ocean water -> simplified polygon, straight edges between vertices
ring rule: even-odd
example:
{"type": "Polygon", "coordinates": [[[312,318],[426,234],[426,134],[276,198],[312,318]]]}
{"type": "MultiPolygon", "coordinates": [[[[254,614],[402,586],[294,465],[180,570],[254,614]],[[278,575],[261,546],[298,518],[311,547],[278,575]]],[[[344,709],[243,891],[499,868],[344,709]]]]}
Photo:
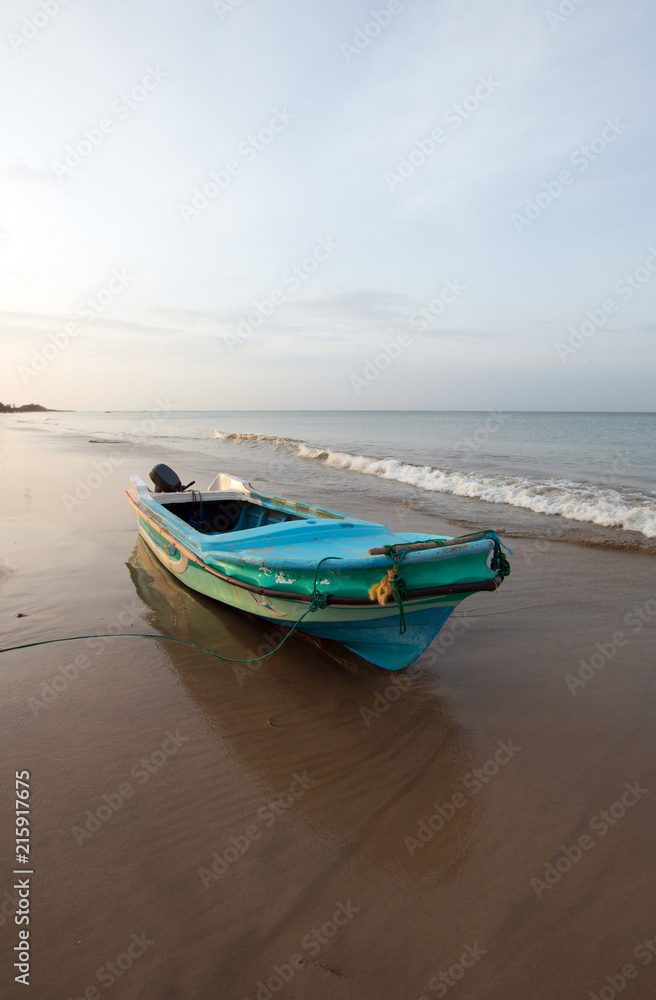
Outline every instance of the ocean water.
{"type": "MultiPolygon", "coordinates": [[[[656,413],[427,412],[327,412],[315,411],[181,412],[169,408],[165,400],[144,412],[18,414],[7,418],[22,425],[32,424],[59,435],[80,435],[106,443],[128,441],[142,446],[176,468],[184,482],[197,476],[200,485],[207,485],[204,476],[223,471],[251,480],[257,487],[324,503],[362,517],[369,500],[392,500],[420,513],[436,514],[459,525],[506,527],[511,533],[576,539],[598,543],[643,545],[656,537],[656,413]]],[[[130,470],[146,478],[148,469],[130,470]]]]}

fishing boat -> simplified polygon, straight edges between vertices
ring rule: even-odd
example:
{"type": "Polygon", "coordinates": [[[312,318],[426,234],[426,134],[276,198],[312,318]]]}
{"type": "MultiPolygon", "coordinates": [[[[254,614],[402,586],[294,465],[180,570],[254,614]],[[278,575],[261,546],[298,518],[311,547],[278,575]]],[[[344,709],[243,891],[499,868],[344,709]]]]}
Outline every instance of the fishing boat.
{"type": "Polygon", "coordinates": [[[206,490],[192,489],[194,482],[185,486],[169,467],[160,463],[150,473],[154,491],[138,476],[133,476],[125,495],[135,511],[140,534],[161,564],[188,587],[233,607],[321,639],[336,640],[366,660],[389,670],[400,670],[412,663],[427,647],[461,601],[478,591],[495,591],[510,571],[497,532],[483,531],[454,538],[409,532],[393,533],[385,525],[356,518],[329,509],[256,491],[248,482],[219,473],[206,490]]]}

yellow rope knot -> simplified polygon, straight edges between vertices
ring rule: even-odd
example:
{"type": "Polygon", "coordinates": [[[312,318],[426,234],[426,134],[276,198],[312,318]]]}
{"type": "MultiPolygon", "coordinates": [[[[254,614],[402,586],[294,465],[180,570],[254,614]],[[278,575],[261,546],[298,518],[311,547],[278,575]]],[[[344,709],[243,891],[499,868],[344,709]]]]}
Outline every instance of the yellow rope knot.
{"type": "Polygon", "coordinates": [[[369,596],[370,600],[377,601],[379,605],[383,605],[389,600],[394,598],[393,582],[397,577],[396,567],[390,569],[379,583],[373,585],[369,590],[369,596]]]}
{"type": "Polygon", "coordinates": [[[385,546],[387,556],[392,560],[393,565],[382,580],[378,584],[374,584],[369,590],[369,596],[372,601],[376,600],[382,607],[392,596],[397,604],[399,612],[399,634],[403,635],[406,631],[406,622],[403,601],[408,599],[406,585],[398,570],[399,561],[403,558],[403,554],[399,557],[393,546],[385,546]]]}

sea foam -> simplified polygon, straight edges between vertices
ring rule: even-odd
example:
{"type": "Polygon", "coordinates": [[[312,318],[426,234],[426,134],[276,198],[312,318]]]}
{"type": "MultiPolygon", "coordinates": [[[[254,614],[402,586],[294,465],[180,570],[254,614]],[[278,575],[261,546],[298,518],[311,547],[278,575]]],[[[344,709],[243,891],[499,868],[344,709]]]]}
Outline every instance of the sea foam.
{"type": "Polygon", "coordinates": [[[473,498],[496,504],[505,504],[545,514],[558,515],[568,519],[639,532],[649,538],[656,537],[656,497],[645,494],[637,496],[635,491],[561,479],[545,479],[442,469],[429,466],[418,466],[392,458],[381,458],[338,451],[282,436],[232,433],[228,435],[216,430],[216,438],[271,447],[297,455],[301,459],[320,462],[329,467],[399,482],[422,490],[473,498]]]}

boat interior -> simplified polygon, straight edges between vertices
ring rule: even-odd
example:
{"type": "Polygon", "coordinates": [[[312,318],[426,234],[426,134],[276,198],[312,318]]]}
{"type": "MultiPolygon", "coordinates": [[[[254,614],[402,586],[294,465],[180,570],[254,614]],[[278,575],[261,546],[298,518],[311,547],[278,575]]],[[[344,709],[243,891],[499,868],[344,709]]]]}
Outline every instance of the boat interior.
{"type": "Polygon", "coordinates": [[[194,529],[204,534],[220,534],[251,529],[296,520],[303,520],[297,515],[251,502],[245,499],[214,500],[206,501],[198,494],[196,498],[181,502],[163,503],[162,506],[178,517],[194,529]]]}

